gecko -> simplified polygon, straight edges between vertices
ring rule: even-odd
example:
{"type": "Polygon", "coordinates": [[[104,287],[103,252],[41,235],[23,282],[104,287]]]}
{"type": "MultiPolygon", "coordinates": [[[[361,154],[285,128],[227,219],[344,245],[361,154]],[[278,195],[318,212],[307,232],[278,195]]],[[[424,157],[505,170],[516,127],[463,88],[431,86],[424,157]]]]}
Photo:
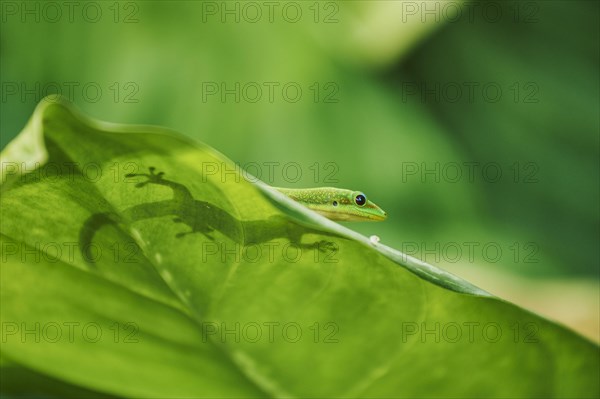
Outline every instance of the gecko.
{"type": "Polygon", "coordinates": [[[366,195],[359,191],[329,187],[296,189],[273,187],[273,188],[295,201],[303,205],[329,219],[335,221],[381,221],[387,219],[387,213],[374,203],[367,199],[366,195]]]}
{"type": "MultiPolygon", "coordinates": [[[[246,221],[238,219],[216,205],[194,198],[191,192],[182,184],[164,178],[164,172],[157,172],[155,167],[149,167],[149,173],[126,174],[125,178],[144,177],[143,181],[138,182],[134,187],[142,188],[149,184],[169,187],[173,193],[172,198],[138,204],[123,210],[118,214],[113,212],[101,212],[91,215],[84,223],[80,231],[80,249],[86,262],[91,265],[95,264],[90,248],[96,232],[105,225],[118,225],[123,222],[132,223],[142,220],[172,215],[174,222],[189,226],[190,230],[177,233],[176,238],[182,238],[195,233],[200,233],[210,240],[215,240],[213,233],[217,231],[237,243],[254,244],[266,242],[281,237],[288,237],[291,244],[299,248],[310,249],[326,252],[335,247],[332,243],[324,240],[308,243],[302,243],[302,236],[311,233],[322,235],[332,234],[300,225],[284,217],[278,216],[263,220],[254,220],[246,221]]],[[[329,187],[321,188],[291,189],[273,187],[279,192],[332,220],[339,221],[353,221],[384,220],[387,216],[386,212],[370,201],[362,192],[329,187]]]]}

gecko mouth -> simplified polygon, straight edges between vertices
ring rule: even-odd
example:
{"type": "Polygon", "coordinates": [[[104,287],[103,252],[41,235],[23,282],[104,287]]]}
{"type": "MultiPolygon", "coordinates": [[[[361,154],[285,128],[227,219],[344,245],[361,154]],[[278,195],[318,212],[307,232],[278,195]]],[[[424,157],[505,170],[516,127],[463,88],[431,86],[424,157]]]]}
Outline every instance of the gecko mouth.
{"type": "Polygon", "coordinates": [[[338,221],[381,221],[387,219],[387,213],[382,211],[370,213],[371,212],[364,212],[360,214],[355,214],[343,212],[339,212],[322,210],[314,210],[318,213],[327,218],[331,220],[338,221]]]}
{"type": "Polygon", "coordinates": [[[372,220],[381,221],[386,219],[388,214],[384,211],[378,206],[372,203],[368,206],[368,208],[371,212],[366,212],[366,217],[372,220]]]}
{"type": "Polygon", "coordinates": [[[387,218],[387,214],[386,212],[382,212],[379,214],[368,214],[368,218],[377,221],[381,221],[386,219],[387,218]]]}

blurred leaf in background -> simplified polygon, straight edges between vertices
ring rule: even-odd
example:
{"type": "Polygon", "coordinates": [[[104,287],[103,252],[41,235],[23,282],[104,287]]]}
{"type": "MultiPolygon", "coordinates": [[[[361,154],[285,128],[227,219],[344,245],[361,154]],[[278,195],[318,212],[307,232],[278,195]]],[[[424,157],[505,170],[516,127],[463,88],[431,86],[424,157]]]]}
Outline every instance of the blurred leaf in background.
{"type": "MultiPolygon", "coordinates": [[[[2,79],[1,147],[20,131],[39,99],[55,90],[66,95],[86,112],[126,123],[151,123],[167,126],[209,143],[268,184],[295,187],[330,185],[363,190],[391,214],[384,224],[350,226],[368,235],[378,234],[386,244],[461,273],[466,279],[485,273],[512,272],[540,281],[546,278],[590,280],[583,318],[592,327],[584,332],[598,341],[598,240],[599,236],[598,183],[598,3],[585,1],[502,2],[442,2],[378,1],[278,3],[272,10],[263,3],[149,2],[98,3],[76,9],[71,20],[64,6],[59,20],[40,2],[30,2],[40,15],[24,13],[20,2],[3,2],[0,47],[2,79]],[[463,177],[457,180],[444,175],[455,164],[463,177]],[[476,165],[474,182],[467,178],[470,165],[476,165]],[[503,175],[498,181],[489,177],[497,169],[503,175]]],[[[478,282],[491,292],[504,292],[490,273],[478,282]]],[[[536,310],[560,319],[546,302],[536,310]]]]}

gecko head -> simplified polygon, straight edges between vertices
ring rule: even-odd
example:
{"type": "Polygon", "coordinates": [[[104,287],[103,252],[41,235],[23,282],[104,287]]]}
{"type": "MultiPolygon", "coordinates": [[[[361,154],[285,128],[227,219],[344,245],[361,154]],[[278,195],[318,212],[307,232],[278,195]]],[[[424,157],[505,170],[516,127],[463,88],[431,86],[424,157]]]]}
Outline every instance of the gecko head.
{"type": "Polygon", "coordinates": [[[379,221],[387,219],[387,213],[381,209],[378,205],[368,199],[364,193],[356,191],[351,193],[351,199],[358,218],[357,220],[368,220],[379,221]]]}
{"type": "Polygon", "coordinates": [[[320,212],[330,219],[338,221],[381,221],[387,219],[387,213],[374,203],[368,199],[366,195],[359,191],[344,190],[343,195],[339,196],[339,192],[335,194],[335,197],[331,198],[330,205],[328,209],[320,212]]]}

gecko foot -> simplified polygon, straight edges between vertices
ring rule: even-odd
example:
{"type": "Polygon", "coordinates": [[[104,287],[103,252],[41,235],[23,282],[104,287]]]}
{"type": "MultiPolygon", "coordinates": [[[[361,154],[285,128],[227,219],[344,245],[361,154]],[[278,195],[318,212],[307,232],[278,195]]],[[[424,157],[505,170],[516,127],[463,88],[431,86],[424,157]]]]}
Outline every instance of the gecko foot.
{"type": "Polygon", "coordinates": [[[157,183],[163,180],[164,172],[155,173],[156,167],[149,167],[149,173],[129,173],[124,176],[130,178],[135,177],[142,176],[147,178],[147,180],[136,184],[135,187],[140,188],[150,183],[157,183]]]}
{"type": "Polygon", "coordinates": [[[325,253],[330,252],[335,252],[338,250],[338,246],[334,243],[329,241],[322,240],[315,243],[314,244],[316,248],[319,252],[325,253]]]}

